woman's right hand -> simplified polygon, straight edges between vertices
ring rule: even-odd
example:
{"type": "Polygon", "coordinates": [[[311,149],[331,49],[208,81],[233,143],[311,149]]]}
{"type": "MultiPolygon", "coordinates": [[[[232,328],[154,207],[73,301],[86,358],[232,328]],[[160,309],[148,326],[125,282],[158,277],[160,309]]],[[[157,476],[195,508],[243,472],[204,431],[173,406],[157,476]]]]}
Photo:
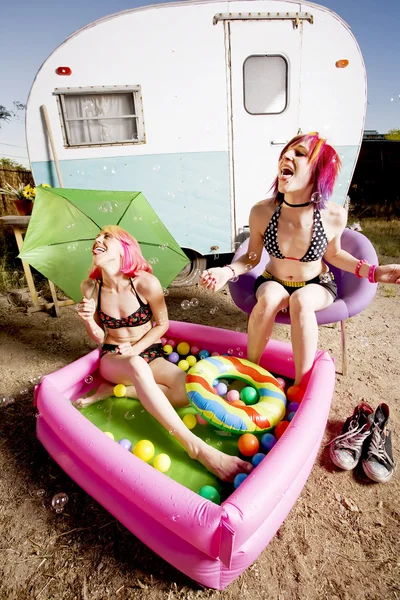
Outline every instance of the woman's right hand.
{"type": "Polygon", "coordinates": [[[199,284],[204,288],[213,291],[219,291],[230,279],[232,275],[232,271],[223,267],[216,267],[205,270],[201,273],[199,284]]]}
{"type": "Polygon", "coordinates": [[[83,297],[80,303],[76,305],[76,309],[79,316],[81,318],[85,321],[90,321],[94,319],[94,315],[96,311],[96,303],[93,297],[89,299],[84,297],[83,297]]]}

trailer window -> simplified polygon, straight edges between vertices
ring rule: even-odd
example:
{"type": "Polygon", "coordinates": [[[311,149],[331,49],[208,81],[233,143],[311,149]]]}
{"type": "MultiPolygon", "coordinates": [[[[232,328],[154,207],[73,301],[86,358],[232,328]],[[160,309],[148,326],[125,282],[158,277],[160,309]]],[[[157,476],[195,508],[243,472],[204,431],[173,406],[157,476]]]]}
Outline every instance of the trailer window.
{"type": "Polygon", "coordinates": [[[282,56],[271,55],[267,56],[251,56],[246,59],[243,66],[244,98],[244,105],[247,112],[254,115],[269,114],[278,114],[283,112],[287,105],[287,92],[288,66],[286,61],[282,56]]]}
{"type": "Polygon", "coordinates": [[[136,86],[128,91],[117,88],[110,89],[106,88],[86,88],[56,90],[59,106],[61,122],[66,147],[144,143],[145,137],[143,115],[141,100],[140,88],[136,86]]]}

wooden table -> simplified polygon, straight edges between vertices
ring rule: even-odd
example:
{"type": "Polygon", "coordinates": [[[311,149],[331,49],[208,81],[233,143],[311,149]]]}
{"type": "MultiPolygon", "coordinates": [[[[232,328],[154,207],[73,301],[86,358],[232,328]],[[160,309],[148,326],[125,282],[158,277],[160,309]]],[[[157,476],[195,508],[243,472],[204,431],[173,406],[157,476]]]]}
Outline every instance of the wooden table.
{"type": "MultiPolygon", "coordinates": [[[[28,263],[21,259],[25,275],[33,306],[28,308],[28,312],[34,312],[52,309],[57,317],[61,316],[59,308],[66,305],[74,304],[74,300],[70,299],[61,301],[57,298],[56,290],[54,284],[49,279],[48,281],[53,301],[53,303],[40,303],[35,286],[30,267],[28,263]]],[[[0,220],[5,224],[12,226],[19,252],[21,252],[23,241],[23,235],[26,231],[30,220],[30,216],[22,216],[13,215],[0,217],[0,220]]]]}

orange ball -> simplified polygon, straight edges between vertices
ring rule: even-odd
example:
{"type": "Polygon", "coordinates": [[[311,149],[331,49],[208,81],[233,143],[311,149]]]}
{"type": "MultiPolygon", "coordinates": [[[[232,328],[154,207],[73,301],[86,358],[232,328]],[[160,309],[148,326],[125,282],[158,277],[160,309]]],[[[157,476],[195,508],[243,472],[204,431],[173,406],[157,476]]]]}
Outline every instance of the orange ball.
{"type": "Polygon", "coordinates": [[[247,456],[252,456],[258,452],[259,446],[259,440],[255,435],[248,433],[241,435],[238,441],[238,448],[242,455],[247,456]]]}
{"type": "Polygon", "coordinates": [[[290,424],[290,422],[284,420],[282,421],[276,425],[275,430],[274,432],[277,439],[281,439],[279,438],[283,435],[287,428],[290,424]]]}
{"type": "Polygon", "coordinates": [[[299,403],[302,401],[304,394],[304,390],[300,386],[294,385],[288,388],[286,393],[287,399],[290,403],[294,401],[299,403]]]}

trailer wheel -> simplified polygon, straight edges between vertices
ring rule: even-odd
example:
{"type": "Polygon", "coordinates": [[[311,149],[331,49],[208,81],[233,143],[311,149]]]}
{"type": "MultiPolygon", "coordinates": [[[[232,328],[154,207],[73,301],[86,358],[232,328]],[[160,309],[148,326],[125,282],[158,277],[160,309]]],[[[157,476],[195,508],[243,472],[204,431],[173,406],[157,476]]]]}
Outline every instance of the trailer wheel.
{"type": "Polygon", "coordinates": [[[206,269],[207,260],[206,258],[188,250],[184,249],[188,257],[191,261],[178,275],[172,283],[171,281],[170,287],[181,287],[192,286],[198,283],[201,272],[206,269]]]}

